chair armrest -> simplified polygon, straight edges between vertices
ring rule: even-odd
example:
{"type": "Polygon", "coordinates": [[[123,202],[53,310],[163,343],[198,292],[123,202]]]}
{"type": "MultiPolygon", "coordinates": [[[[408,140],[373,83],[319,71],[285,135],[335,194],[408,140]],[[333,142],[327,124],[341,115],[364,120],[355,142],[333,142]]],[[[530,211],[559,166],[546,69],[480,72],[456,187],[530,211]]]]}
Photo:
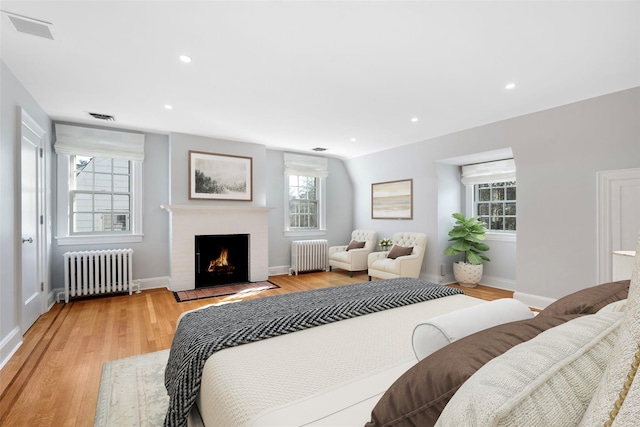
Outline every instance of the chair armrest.
{"type": "Polygon", "coordinates": [[[373,252],[368,255],[368,265],[370,265],[377,260],[381,259],[386,258],[389,252],[390,251],[384,251],[380,252],[373,252]]]}
{"type": "Polygon", "coordinates": [[[420,272],[422,265],[423,257],[419,254],[410,254],[412,255],[401,256],[395,259],[399,266],[399,271],[401,276],[415,277],[419,277],[420,272]]]}

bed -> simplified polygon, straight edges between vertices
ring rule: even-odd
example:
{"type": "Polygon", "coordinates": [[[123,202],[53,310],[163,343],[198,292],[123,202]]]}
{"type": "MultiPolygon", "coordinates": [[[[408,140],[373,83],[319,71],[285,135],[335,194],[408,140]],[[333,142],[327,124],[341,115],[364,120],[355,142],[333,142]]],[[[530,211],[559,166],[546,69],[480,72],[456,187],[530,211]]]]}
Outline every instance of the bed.
{"type": "MultiPolygon", "coordinates": [[[[298,312],[315,312],[320,307],[332,306],[334,297],[344,298],[359,307],[355,315],[338,315],[336,321],[322,320],[303,327],[286,328],[284,333],[272,333],[270,325],[246,338],[244,329],[239,343],[225,338],[228,344],[203,357],[201,370],[190,368],[197,362],[179,357],[180,345],[174,340],[165,380],[172,400],[189,388],[171,383],[179,370],[193,376],[197,391],[192,398],[179,397],[188,403],[180,409],[179,417],[171,416],[171,406],[164,425],[187,425],[223,426],[362,426],[370,420],[369,425],[404,425],[398,419],[406,419],[406,412],[415,413],[415,408],[403,406],[425,403],[406,398],[418,387],[423,387],[421,379],[416,386],[416,373],[436,355],[445,364],[451,359],[437,351],[430,355],[417,357],[414,333],[419,325],[479,307],[486,307],[491,303],[464,295],[459,291],[413,279],[400,278],[342,286],[343,291],[327,289],[308,292],[319,302],[306,306],[305,292],[242,302],[213,308],[213,312],[234,311],[249,305],[249,310],[257,310],[259,323],[273,324],[273,317],[265,316],[258,301],[273,299],[287,306],[295,299],[296,309],[278,314],[278,318],[291,316],[298,312]],[[446,292],[434,296],[414,298],[409,302],[397,305],[384,303],[379,308],[362,310],[360,297],[366,294],[368,299],[376,300],[386,293],[378,290],[397,286],[413,290],[433,287],[446,292]],[[266,328],[269,339],[262,340],[266,328]]],[[[559,301],[554,308],[563,316],[549,309],[550,314],[520,321],[534,323],[517,326],[530,328],[527,333],[510,333],[518,338],[496,348],[495,353],[460,373],[461,384],[488,360],[548,329],[581,315],[595,312],[605,305],[626,296],[624,284],[619,284],[613,291],[607,290],[597,297],[598,304],[583,304],[567,310],[559,301]]],[[[202,308],[185,314],[180,319],[175,337],[186,333],[197,341],[208,332],[193,327],[193,320],[212,308],[202,308]]],[[[449,340],[450,347],[469,338],[482,342],[473,332],[508,322],[504,319],[496,320],[484,313],[492,322],[478,322],[460,336],[449,340]]],[[[427,394],[429,400],[440,400],[441,404],[428,409],[436,414],[434,420],[417,425],[433,425],[453,393],[443,399],[433,399],[430,395],[438,387],[432,387],[427,394]]],[[[441,375],[450,376],[450,371],[439,369],[441,375]]],[[[195,353],[186,346],[182,353],[195,353]]]]}
{"type": "MultiPolygon", "coordinates": [[[[247,329],[242,327],[243,341],[251,344],[217,346],[210,356],[202,356],[206,361],[202,369],[200,382],[195,381],[198,391],[194,405],[206,426],[271,425],[293,425],[334,423],[325,410],[330,407],[334,421],[344,425],[352,417],[362,419],[362,413],[367,414],[380,396],[399,375],[416,362],[409,332],[418,323],[428,318],[486,302],[466,295],[456,289],[430,284],[417,279],[404,278],[377,281],[282,295],[192,311],[180,317],[164,382],[173,400],[172,389],[182,394],[186,386],[170,384],[176,376],[190,377],[194,368],[183,368],[186,364],[199,362],[185,359],[193,353],[194,342],[203,340],[200,333],[182,339],[204,321],[196,318],[209,310],[226,317],[237,318],[242,308],[249,310],[251,338],[243,337],[247,329]],[[295,333],[275,333],[270,330],[290,321],[300,313],[311,313],[311,321],[306,316],[303,322],[294,322],[295,333]],[[275,308],[264,309],[264,304],[277,304],[275,308]],[[172,367],[172,357],[180,359],[172,367]],[[313,325],[319,312],[321,318],[313,325]],[[260,340],[266,333],[270,338],[260,340]],[[189,343],[179,345],[180,339],[189,343]],[[326,408],[319,412],[312,408],[326,408]],[[395,299],[388,302],[389,294],[395,299]],[[260,312],[255,320],[254,312],[260,312]]],[[[180,425],[183,413],[165,424],[180,425]]],[[[226,320],[213,319],[210,324],[215,325],[226,320]]]]}

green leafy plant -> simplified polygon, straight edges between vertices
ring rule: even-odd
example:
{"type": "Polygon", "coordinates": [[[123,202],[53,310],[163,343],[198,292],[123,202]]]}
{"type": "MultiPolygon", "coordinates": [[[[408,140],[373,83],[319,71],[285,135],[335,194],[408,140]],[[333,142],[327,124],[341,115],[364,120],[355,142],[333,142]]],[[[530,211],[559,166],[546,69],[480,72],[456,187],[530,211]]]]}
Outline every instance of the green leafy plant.
{"type": "Polygon", "coordinates": [[[460,213],[455,213],[451,215],[456,219],[455,227],[447,234],[451,237],[448,241],[455,242],[444,250],[445,255],[452,256],[458,255],[459,253],[463,252],[465,256],[465,262],[476,265],[480,264],[484,261],[489,261],[491,260],[482,253],[490,249],[488,245],[484,243],[486,231],[484,224],[474,217],[468,219],[460,213]]]}
{"type": "Polygon", "coordinates": [[[381,248],[385,249],[392,246],[393,244],[391,239],[389,238],[385,238],[380,240],[379,244],[381,248]]]}

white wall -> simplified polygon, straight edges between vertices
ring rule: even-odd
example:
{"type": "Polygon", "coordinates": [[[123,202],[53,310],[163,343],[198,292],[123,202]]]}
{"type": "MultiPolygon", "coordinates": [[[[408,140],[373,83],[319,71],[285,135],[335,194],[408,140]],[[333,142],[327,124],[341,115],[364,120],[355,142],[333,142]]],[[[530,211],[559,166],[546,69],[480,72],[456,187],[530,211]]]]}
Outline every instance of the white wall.
{"type": "MultiPolygon", "coordinates": [[[[20,122],[19,109],[22,108],[47,132],[49,140],[51,135],[51,121],[35,100],[26,90],[4,63],[0,60],[0,91],[1,95],[0,120],[0,325],[0,367],[20,343],[25,332],[20,330],[21,285],[21,197],[20,168],[15,166],[20,164],[20,122]]],[[[50,236],[51,212],[51,200],[50,187],[46,187],[45,223],[50,236]]],[[[45,151],[47,182],[52,182],[51,151],[49,146],[45,151]]],[[[51,290],[50,281],[45,284],[47,292],[51,290]]]]}
{"type": "MultiPolygon", "coordinates": [[[[491,124],[346,161],[346,165],[354,183],[355,203],[355,226],[377,228],[384,238],[398,230],[426,231],[429,240],[423,274],[427,278],[438,277],[442,242],[437,243],[443,225],[439,223],[437,177],[434,162],[481,152],[512,148],[517,167],[518,193],[518,218],[516,284],[515,289],[519,294],[555,298],[596,284],[596,172],[603,170],[626,169],[640,166],[640,87],[548,110],[491,124]],[[369,199],[371,182],[414,178],[414,217],[413,221],[375,220],[370,219],[369,199]]],[[[494,254],[491,263],[500,262],[494,254]]]]}

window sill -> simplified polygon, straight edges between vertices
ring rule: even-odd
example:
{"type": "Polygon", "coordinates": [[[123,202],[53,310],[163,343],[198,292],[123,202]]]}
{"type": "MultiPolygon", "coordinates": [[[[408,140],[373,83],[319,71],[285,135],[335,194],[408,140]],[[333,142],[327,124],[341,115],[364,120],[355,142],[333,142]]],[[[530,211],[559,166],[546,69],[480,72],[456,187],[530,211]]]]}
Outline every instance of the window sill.
{"type": "Polygon", "coordinates": [[[84,245],[93,244],[104,244],[127,243],[141,243],[143,239],[143,234],[126,234],[124,235],[99,235],[77,236],[68,236],[56,237],[58,246],[84,245]]]}
{"type": "Polygon", "coordinates": [[[285,230],[284,232],[284,236],[289,237],[293,237],[314,236],[325,236],[326,234],[326,230],[322,229],[315,229],[313,230],[285,230]]]}
{"type": "Polygon", "coordinates": [[[488,232],[485,234],[487,242],[488,241],[495,241],[512,242],[516,242],[516,238],[517,234],[515,233],[506,233],[492,232],[488,232]]]}

